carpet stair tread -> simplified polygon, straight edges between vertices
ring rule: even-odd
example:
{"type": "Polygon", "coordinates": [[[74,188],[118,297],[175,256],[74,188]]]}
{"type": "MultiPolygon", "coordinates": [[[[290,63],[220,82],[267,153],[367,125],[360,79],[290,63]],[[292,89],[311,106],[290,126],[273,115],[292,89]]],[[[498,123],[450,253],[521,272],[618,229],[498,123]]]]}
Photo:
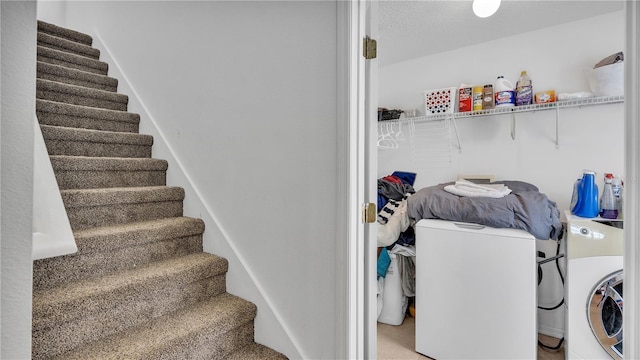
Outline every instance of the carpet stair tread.
{"type": "Polygon", "coordinates": [[[42,79],[59,82],[113,92],[117,92],[118,80],[110,77],[63,66],[39,61],[37,63],[37,77],[42,79]]]}
{"type": "Polygon", "coordinates": [[[228,265],[225,259],[207,253],[197,253],[152,263],[141,267],[105,276],[67,284],[34,293],[33,308],[33,338],[34,358],[41,358],[40,354],[54,355],[70,350],[90,341],[94,341],[139,325],[182,308],[211,298],[226,292],[226,273],[228,265]]]}
{"type": "Polygon", "coordinates": [[[40,99],[36,99],[36,111],[40,124],[59,126],[72,127],[99,130],[129,132],[138,132],[140,118],[139,114],[122,111],[98,108],[46,100],[40,99]]]}
{"type": "Polygon", "coordinates": [[[114,110],[127,111],[128,96],[123,94],[73,85],[42,79],[37,79],[36,84],[36,98],[41,99],[54,101],[71,103],[72,104],[103,108],[114,110]]]}
{"type": "Polygon", "coordinates": [[[38,45],[74,54],[91,58],[97,60],[100,58],[100,51],[88,45],[76,41],[70,40],[50,34],[42,32],[37,32],[37,43],[38,45]]]}
{"type": "Polygon", "coordinates": [[[38,32],[46,33],[52,35],[81,43],[85,45],[91,46],[93,40],[91,36],[81,32],[66,28],[53,24],[41,20],[37,20],[37,28],[38,32]]]}
{"type": "Polygon", "coordinates": [[[247,346],[236,351],[229,356],[226,360],[283,360],[288,358],[280,353],[272,349],[260,344],[252,343],[247,346]]]}
{"type": "Polygon", "coordinates": [[[63,190],[72,189],[88,189],[118,187],[166,186],[166,173],[168,166],[167,161],[162,159],[125,157],[120,158],[114,157],[93,157],[58,155],[51,155],[50,158],[59,189],[63,190]]]}
{"type": "Polygon", "coordinates": [[[111,188],[89,189],[74,189],[62,190],[61,194],[64,202],[67,207],[98,206],[105,205],[122,204],[144,202],[156,202],[180,200],[184,200],[184,191],[181,187],[158,186],[153,187],[129,187],[111,188]]]}
{"type": "Polygon", "coordinates": [[[41,129],[46,141],[47,139],[56,140],[62,140],[84,142],[109,143],[136,145],[144,145],[151,146],[153,143],[153,137],[145,134],[118,132],[98,130],[77,128],[46,125],[41,125],[41,129]]]}
{"type": "Polygon", "coordinates": [[[36,260],[33,265],[34,279],[33,290],[38,291],[68,283],[106,275],[118,271],[127,270],[154,262],[202,251],[202,235],[205,228],[203,220],[187,217],[171,218],[101,227],[85,230],[75,231],[74,235],[78,249],[77,253],[56,257],[36,260]]]}
{"type": "Polygon", "coordinates": [[[158,186],[150,186],[148,187],[125,187],[109,188],[60,190],[62,199],[65,206],[72,230],[80,230],[97,227],[174,217],[183,216],[182,202],[184,198],[184,189],[178,187],[158,186]]]}
{"type": "Polygon", "coordinates": [[[128,289],[148,285],[160,281],[166,281],[167,277],[178,278],[187,276],[189,281],[194,281],[199,278],[209,277],[226,273],[228,264],[225,259],[212,254],[198,253],[151,263],[146,266],[98,278],[82,281],[78,281],[53,288],[34,292],[33,308],[40,316],[34,320],[34,327],[38,328],[52,320],[59,321],[67,321],[78,313],[81,308],[90,311],[101,306],[110,306],[108,298],[112,298],[114,293],[121,293],[128,289]],[[206,268],[206,272],[196,271],[206,268]]]}
{"type": "MultiPolygon", "coordinates": [[[[214,298],[204,301],[155,319],[148,323],[107,338],[94,342],[58,357],[56,359],[174,359],[184,358],[180,347],[187,347],[201,339],[212,339],[205,345],[213,349],[209,350],[215,354],[217,348],[225,345],[224,340],[219,338],[226,333],[230,332],[244,324],[252,321],[256,313],[255,305],[228,293],[224,293],[214,298]]],[[[206,358],[213,359],[225,359],[227,354],[222,348],[217,357],[213,355],[206,358]]],[[[249,343],[252,339],[245,339],[249,343]]],[[[193,346],[202,346],[200,343],[193,346]]]]}
{"type": "Polygon", "coordinates": [[[36,49],[37,57],[37,61],[49,63],[77,69],[84,71],[107,76],[109,67],[107,63],[102,61],[54,49],[42,46],[37,46],[36,49]]]}
{"type": "Polygon", "coordinates": [[[157,171],[167,171],[168,165],[166,160],[151,158],[129,158],[107,157],[87,157],[59,155],[51,155],[50,158],[54,171],[138,171],[142,170],[157,171]]]}

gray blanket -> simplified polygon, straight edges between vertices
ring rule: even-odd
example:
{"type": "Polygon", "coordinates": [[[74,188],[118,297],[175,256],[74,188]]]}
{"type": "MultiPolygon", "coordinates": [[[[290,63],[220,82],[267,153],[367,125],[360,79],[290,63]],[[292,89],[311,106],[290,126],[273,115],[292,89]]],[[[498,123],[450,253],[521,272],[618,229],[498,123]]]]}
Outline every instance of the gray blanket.
{"type": "Polygon", "coordinates": [[[454,183],[447,183],[421,189],[407,198],[407,208],[408,216],[417,221],[421,219],[439,219],[479,224],[497,228],[511,228],[525,230],[538,239],[558,239],[562,231],[560,212],[555,203],[544,194],[539,192],[537,187],[529,183],[518,181],[498,181],[493,184],[504,184],[511,189],[512,193],[502,198],[462,197],[446,192],[443,187],[454,183]]]}

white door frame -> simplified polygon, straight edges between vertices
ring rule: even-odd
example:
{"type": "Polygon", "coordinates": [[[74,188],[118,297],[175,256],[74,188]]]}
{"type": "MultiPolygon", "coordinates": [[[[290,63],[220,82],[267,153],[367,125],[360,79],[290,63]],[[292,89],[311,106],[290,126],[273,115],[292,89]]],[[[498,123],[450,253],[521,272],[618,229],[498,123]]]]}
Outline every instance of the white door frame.
{"type": "MultiPolygon", "coordinates": [[[[377,201],[375,194],[377,190],[375,169],[377,165],[375,145],[376,128],[368,118],[376,115],[374,104],[367,104],[367,99],[375,98],[366,90],[370,82],[366,79],[371,73],[363,56],[363,42],[371,16],[367,11],[372,4],[366,0],[353,0],[349,1],[338,1],[338,51],[339,61],[338,78],[340,83],[338,97],[339,120],[344,113],[347,118],[344,122],[338,125],[339,156],[344,155],[346,159],[339,159],[340,171],[344,171],[345,182],[340,184],[340,192],[345,192],[344,201],[346,213],[339,212],[338,216],[348,220],[341,228],[347,233],[347,244],[339,243],[337,248],[345,250],[346,255],[338,254],[345,259],[339,274],[347,274],[347,280],[338,284],[339,309],[338,316],[342,316],[341,309],[346,312],[344,328],[339,330],[338,336],[345,335],[346,344],[338,343],[338,358],[357,359],[376,359],[376,310],[375,267],[375,251],[376,225],[363,223],[362,208],[365,203],[377,201]]],[[[373,86],[371,90],[377,92],[377,87],[373,86]]]]}
{"type": "Polygon", "coordinates": [[[640,106],[637,101],[640,94],[640,38],[637,33],[640,29],[640,4],[634,0],[626,1],[625,11],[626,23],[625,76],[625,167],[624,214],[625,221],[624,232],[624,295],[625,305],[623,314],[624,358],[629,359],[640,359],[640,263],[640,228],[638,223],[640,202],[640,106]]]}

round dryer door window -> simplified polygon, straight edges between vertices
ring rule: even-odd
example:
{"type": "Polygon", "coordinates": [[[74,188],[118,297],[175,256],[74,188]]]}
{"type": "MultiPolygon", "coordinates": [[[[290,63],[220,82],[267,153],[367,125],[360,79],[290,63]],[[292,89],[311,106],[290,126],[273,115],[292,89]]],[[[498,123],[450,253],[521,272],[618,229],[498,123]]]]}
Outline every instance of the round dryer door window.
{"type": "Polygon", "coordinates": [[[587,305],[588,309],[587,315],[591,329],[598,341],[607,353],[614,359],[623,359],[623,329],[622,325],[623,317],[623,271],[621,270],[609,275],[596,285],[592,291],[587,305]]]}

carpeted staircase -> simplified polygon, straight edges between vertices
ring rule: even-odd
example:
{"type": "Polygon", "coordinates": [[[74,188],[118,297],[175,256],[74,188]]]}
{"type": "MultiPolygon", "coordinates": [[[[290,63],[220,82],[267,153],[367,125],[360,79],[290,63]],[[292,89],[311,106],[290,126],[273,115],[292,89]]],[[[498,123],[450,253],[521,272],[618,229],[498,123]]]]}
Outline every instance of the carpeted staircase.
{"type": "Polygon", "coordinates": [[[254,342],[254,319],[257,310],[255,305],[226,292],[227,260],[202,251],[202,237],[205,227],[202,220],[183,216],[184,189],[166,185],[167,161],[151,158],[153,137],[138,133],[139,115],[127,112],[128,96],[116,93],[118,81],[107,76],[108,64],[99,61],[100,51],[91,47],[92,38],[85,34],[38,21],[37,72],[37,115],[79,251],[75,254],[34,261],[32,357],[38,359],[287,359],[283,355],[254,342]]]}

